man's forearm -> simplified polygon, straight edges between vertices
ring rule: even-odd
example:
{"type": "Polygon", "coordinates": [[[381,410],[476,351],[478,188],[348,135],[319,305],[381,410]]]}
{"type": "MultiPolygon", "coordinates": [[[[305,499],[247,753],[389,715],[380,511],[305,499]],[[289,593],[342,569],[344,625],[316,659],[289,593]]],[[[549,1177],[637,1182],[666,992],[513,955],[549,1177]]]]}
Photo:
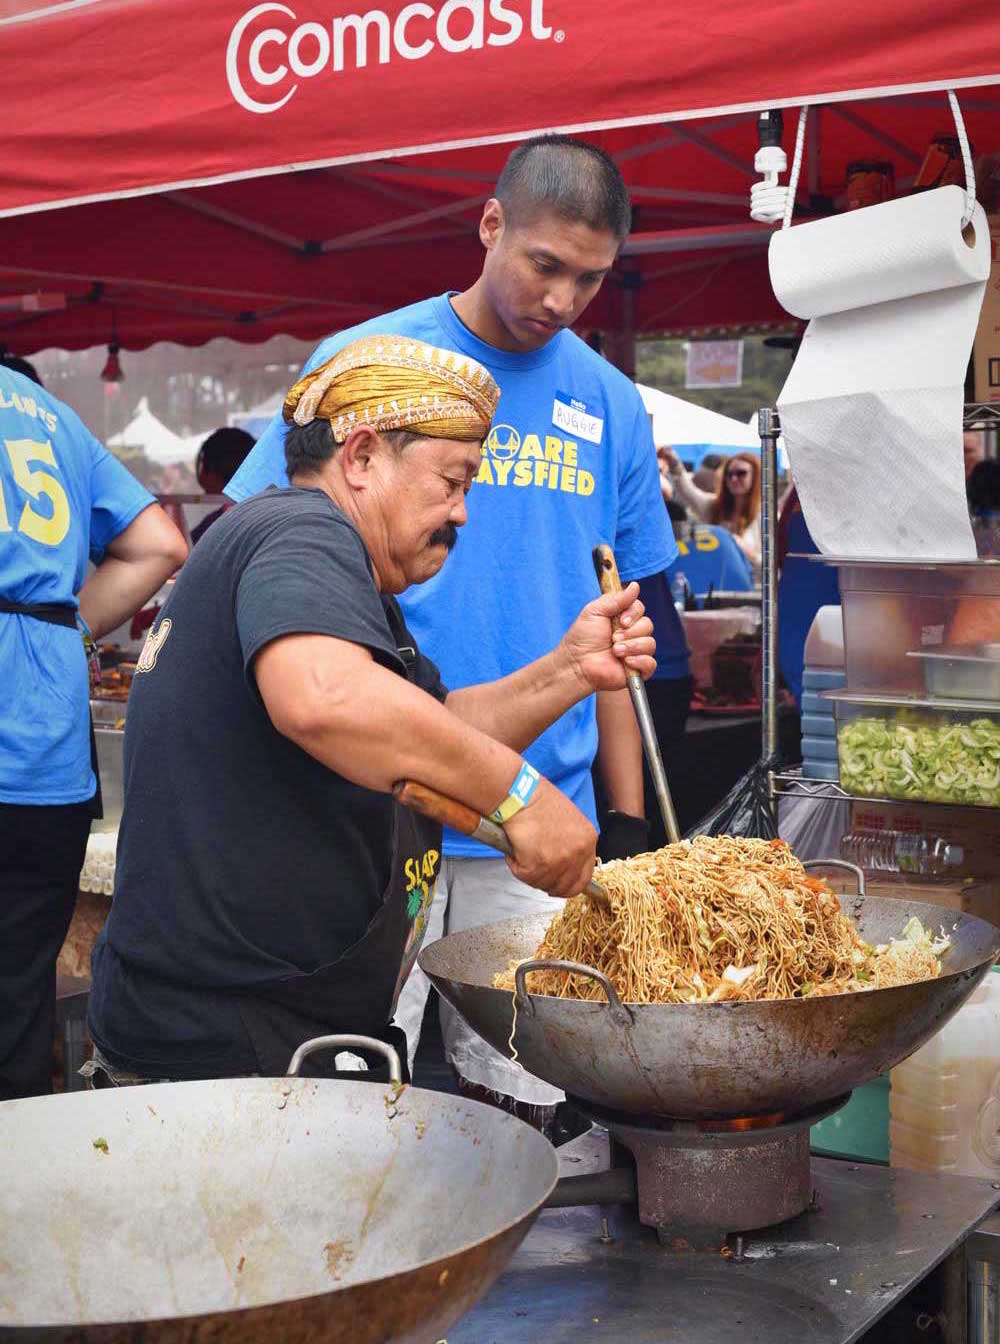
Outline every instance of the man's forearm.
{"type": "Polygon", "coordinates": [[[158,505],[151,504],[140,512],[132,522],[108,544],[105,557],[78,593],[79,611],[95,638],[100,638],[134,614],[185,561],[187,546],[182,535],[158,505]]]}
{"type": "Polygon", "coordinates": [[[133,616],[162,585],[176,567],[170,560],[156,556],[137,561],[121,560],[108,556],[88,579],[78,594],[79,610],[96,640],[100,638],[133,616]]]}
{"type": "Polygon", "coordinates": [[[641,738],[628,690],[602,692],[597,693],[598,763],[609,805],[612,810],[641,818],[645,813],[641,738]]]}
{"type": "Polygon", "coordinates": [[[457,690],[448,695],[446,703],[449,710],[467,723],[518,752],[522,751],[559,717],[591,691],[568,659],[557,650],[500,680],[457,690]]]}

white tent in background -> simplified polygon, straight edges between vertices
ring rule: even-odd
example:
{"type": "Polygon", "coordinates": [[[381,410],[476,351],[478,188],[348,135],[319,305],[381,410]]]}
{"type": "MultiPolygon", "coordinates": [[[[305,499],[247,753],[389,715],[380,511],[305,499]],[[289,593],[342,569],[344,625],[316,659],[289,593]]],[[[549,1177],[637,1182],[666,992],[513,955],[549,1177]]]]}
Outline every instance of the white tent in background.
{"type": "MultiPolygon", "coordinates": [[[[653,419],[653,435],[657,445],[668,445],[679,449],[690,447],[700,449],[698,457],[711,450],[732,452],[750,448],[759,450],[760,445],[758,436],[750,427],[738,421],[672,395],[637,383],[636,385],[646,409],[653,419]]],[[[680,453],[683,458],[688,459],[688,454],[680,453]]]]}
{"type": "Polygon", "coordinates": [[[286,395],[286,391],[278,391],[246,412],[230,413],[227,418],[229,426],[243,429],[258,439],[274,416],[280,412],[286,395]]]}
{"type": "Polygon", "coordinates": [[[142,397],[138,403],[133,418],[120,433],[110,437],[107,442],[109,448],[141,448],[149,460],[159,465],[190,461],[191,454],[185,440],[175,434],[150,411],[147,397],[142,397]]]}

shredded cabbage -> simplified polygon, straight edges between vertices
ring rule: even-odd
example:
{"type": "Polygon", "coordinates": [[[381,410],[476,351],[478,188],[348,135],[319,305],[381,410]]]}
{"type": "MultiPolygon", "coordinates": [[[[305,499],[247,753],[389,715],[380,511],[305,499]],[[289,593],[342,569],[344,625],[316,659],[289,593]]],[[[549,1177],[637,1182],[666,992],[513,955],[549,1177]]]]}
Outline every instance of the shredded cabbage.
{"type": "Polygon", "coordinates": [[[838,749],[841,786],[851,792],[863,795],[1000,807],[1000,722],[989,718],[957,721],[942,719],[907,720],[860,717],[838,727],[838,749]]]}
{"type": "Polygon", "coordinates": [[[897,945],[908,943],[918,947],[923,947],[939,957],[951,946],[951,940],[942,927],[939,938],[935,939],[929,930],[925,930],[918,917],[914,916],[909,919],[902,932],[900,939],[892,939],[892,944],[897,945]]]}

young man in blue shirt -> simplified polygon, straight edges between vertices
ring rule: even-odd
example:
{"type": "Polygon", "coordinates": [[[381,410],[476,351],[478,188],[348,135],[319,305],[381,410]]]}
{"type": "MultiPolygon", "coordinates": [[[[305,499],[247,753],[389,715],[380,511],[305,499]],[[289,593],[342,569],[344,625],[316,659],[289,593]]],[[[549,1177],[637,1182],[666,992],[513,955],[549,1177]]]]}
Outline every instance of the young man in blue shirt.
{"type": "MultiPolygon", "coordinates": [[[[453,688],[494,680],[544,654],[598,589],[590,553],[599,541],[612,543],[624,582],[663,572],[677,553],[662,500],[649,420],[634,385],[569,330],[599,290],[629,232],[631,216],[626,187],[613,160],[595,146],[557,135],[525,142],[511,154],[480,221],[479,234],[486,252],[482,274],[469,290],[437,296],[333,336],[320,344],[306,367],[311,369],[361,335],[393,332],[465,353],[485,365],[500,385],[501,396],[469,502],[469,525],[447,566],[431,581],[406,593],[401,600],[409,627],[453,688]]],[[[611,813],[604,823],[602,854],[639,852],[646,848],[641,747],[627,692],[606,692],[581,703],[545,732],[526,754],[528,761],[596,821],[590,766],[597,755],[611,813]]],[[[548,897],[515,880],[502,860],[467,838],[446,832],[443,863],[427,937],[556,906],[548,897]]],[[[495,1052],[442,1003],[442,1021],[448,1055],[464,1086],[514,1098],[528,1108],[552,1108],[563,1095],[495,1052]]],[[[238,501],[286,479],[282,449],[287,428],[278,415],[225,490],[238,501]]],[[[399,1001],[396,1016],[415,1052],[429,982],[416,970],[399,1001]]]]}
{"type": "Polygon", "coordinates": [[[72,915],[97,790],[89,742],[89,693],[87,660],[77,619],[98,638],[132,615],[183,561],[187,551],[182,537],[147,491],[92,436],[75,414],[23,374],[0,366],[0,682],[5,692],[0,724],[0,1100],[51,1092],[56,960],[72,915]],[[88,558],[98,566],[85,582],[88,558]]]}

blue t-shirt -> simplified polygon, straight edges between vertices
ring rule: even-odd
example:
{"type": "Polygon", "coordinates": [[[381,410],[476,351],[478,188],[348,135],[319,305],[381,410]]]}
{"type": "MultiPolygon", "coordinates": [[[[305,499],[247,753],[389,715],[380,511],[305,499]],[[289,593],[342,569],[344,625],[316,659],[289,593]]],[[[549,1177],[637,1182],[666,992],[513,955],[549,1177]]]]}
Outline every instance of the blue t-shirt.
{"type": "MultiPolygon", "coordinates": [[[[73,411],[25,377],[0,366],[0,595],[7,601],[29,604],[55,603],[76,605],[76,594],[84,582],[88,557],[98,564],[108,543],[128,526],[154,499],[86,428],[73,411]]],[[[0,715],[0,802],[49,805],[81,802],[93,796],[96,785],[90,761],[88,670],[80,632],[20,614],[0,613],[0,684],[3,688],[3,709],[0,715]]]]}
{"type": "MultiPolygon", "coordinates": [[[[674,560],[676,548],[662,502],[650,422],[634,384],[567,329],[537,351],[523,354],[498,350],[475,337],[454,313],[448,295],[440,295],[337,334],[320,344],[305,368],[312,369],[355,340],[369,334],[398,333],[470,355],[490,370],[502,393],[468,505],[468,521],[443,569],[431,580],[402,594],[400,601],[408,626],[423,650],[439,667],[446,685],[454,689],[502,678],[551,650],[587,602],[599,594],[591,549],[601,541],[612,543],[623,582],[660,572],[674,560]]],[[[592,696],[555,722],[524,755],[592,819],[596,819],[590,770],[597,748],[596,707],[592,696]]],[[[287,484],[283,445],[287,426],[277,414],[225,490],[240,501],[272,484],[287,484]]],[[[446,854],[487,856],[491,851],[451,832],[444,837],[446,854]]]]}

